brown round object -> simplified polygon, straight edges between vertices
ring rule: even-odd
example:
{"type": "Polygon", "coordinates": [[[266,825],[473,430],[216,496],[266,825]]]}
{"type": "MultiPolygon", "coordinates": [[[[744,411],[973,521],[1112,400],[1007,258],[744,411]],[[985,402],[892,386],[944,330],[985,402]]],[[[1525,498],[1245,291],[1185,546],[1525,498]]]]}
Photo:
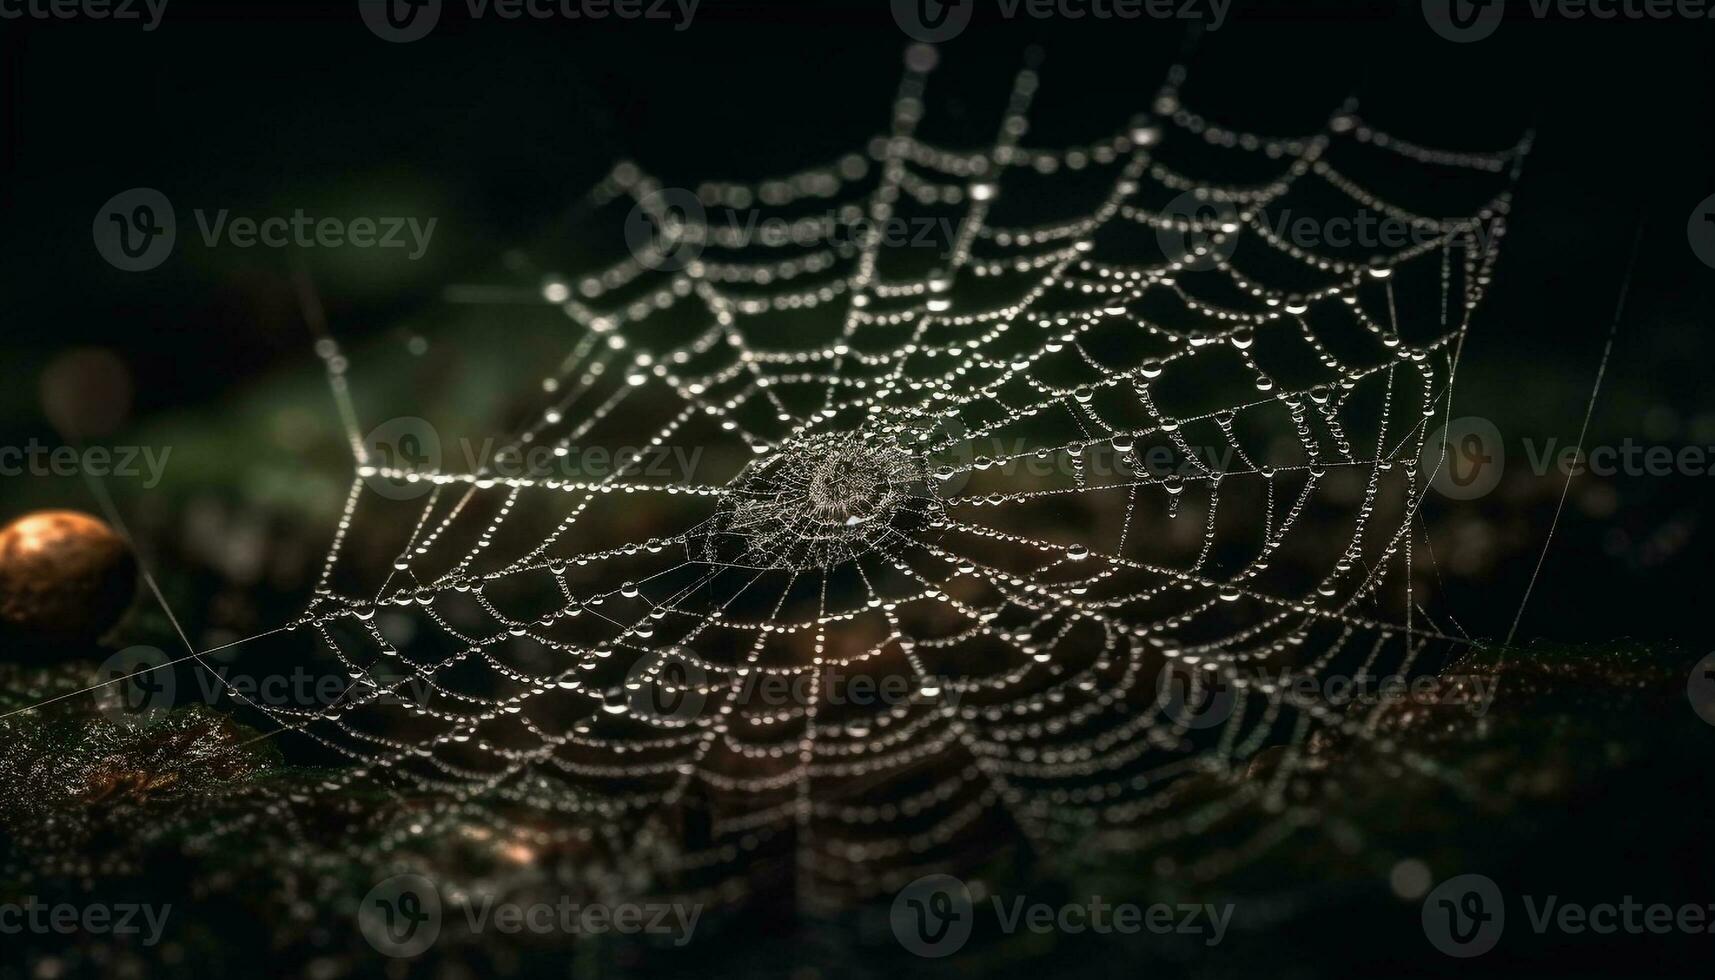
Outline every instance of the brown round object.
{"type": "Polygon", "coordinates": [[[116,623],[135,595],[137,566],[124,541],[101,520],[75,511],[44,511],[25,515],[0,529],[0,630],[11,642],[27,644],[94,641],[116,623]]]}

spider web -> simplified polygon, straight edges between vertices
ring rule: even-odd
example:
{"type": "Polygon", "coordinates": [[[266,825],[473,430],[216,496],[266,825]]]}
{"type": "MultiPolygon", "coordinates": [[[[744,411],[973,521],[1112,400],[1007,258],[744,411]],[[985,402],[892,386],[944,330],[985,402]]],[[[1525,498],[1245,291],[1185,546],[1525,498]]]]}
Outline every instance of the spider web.
{"type": "Polygon", "coordinates": [[[313,601],[296,625],[354,681],[330,709],[268,709],[279,721],[353,761],[328,788],[372,780],[434,794],[440,813],[527,825],[542,841],[573,837],[649,871],[648,889],[729,896],[783,882],[804,908],[871,894],[1017,846],[1046,859],[1076,845],[1135,849],[1195,839],[1242,806],[1276,814],[1266,830],[1195,865],[1210,875],[1281,840],[1302,818],[1280,791],[1318,729],[1371,738],[1375,712],[1340,710],[1293,680],[1417,670],[1431,651],[1467,641],[1426,614],[1414,575],[1413,526],[1439,452],[1425,440],[1447,409],[1460,345],[1489,279],[1526,141],[1496,153],[1434,151],[1375,129],[1349,100],[1312,134],[1278,138],[1219,126],[1184,105],[1185,69],[1174,68],[1148,109],[1111,136],[1054,151],[1025,144],[1037,72],[1017,74],[996,136],[980,150],[951,150],[920,137],[933,52],[914,47],[892,106],[891,129],[857,153],[781,179],[674,190],[624,162],[589,195],[596,220],[626,211],[631,254],[584,276],[547,276],[531,295],[566,314],[571,348],[544,380],[536,413],[475,472],[400,463],[400,446],[362,434],[338,344],[319,341],[358,465],[313,601]],[[1393,250],[1306,246],[1269,219],[1270,211],[1333,217],[1358,210],[1418,233],[1393,250]],[[1350,175],[1365,167],[1403,187],[1458,187],[1463,218],[1430,218],[1350,175]],[[882,232],[913,226],[911,215],[945,215],[951,234],[933,250],[882,232]],[[571,466],[584,446],[646,447],[602,474],[571,466]],[[1197,774],[1216,777],[1222,792],[1180,806],[1171,787],[1197,774]],[[355,540],[398,556],[378,577],[347,557],[355,540]],[[1267,781],[1235,778],[1271,747],[1280,764],[1267,781]],[[696,447],[695,465],[662,472],[670,447],[696,447]],[[552,464],[520,473],[527,452],[552,464]]]}

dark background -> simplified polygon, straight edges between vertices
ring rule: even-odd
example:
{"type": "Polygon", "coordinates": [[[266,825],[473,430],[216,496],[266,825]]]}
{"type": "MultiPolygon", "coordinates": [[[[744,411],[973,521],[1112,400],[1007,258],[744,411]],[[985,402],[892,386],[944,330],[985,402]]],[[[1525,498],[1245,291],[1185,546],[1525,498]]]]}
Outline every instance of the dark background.
{"type": "MultiPolygon", "coordinates": [[[[353,344],[438,301],[445,286],[493,269],[508,248],[556,235],[579,196],[624,155],[671,182],[788,173],[856,149],[883,128],[905,41],[885,4],[702,2],[688,31],[660,21],[470,21],[456,2],[424,41],[384,44],[361,24],[355,5],[171,2],[157,31],[108,22],[0,22],[4,96],[0,134],[0,272],[5,350],[0,432],[9,444],[52,433],[39,411],[38,372],[68,345],[105,345],[124,357],[136,382],[135,419],[167,411],[208,412],[269,373],[314,365],[289,275],[300,262],[320,286],[337,335],[353,344]],[[202,248],[191,208],[275,215],[297,207],[318,215],[409,214],[439,218],[429,254],[412,263],[398,251],[202,248]],[[90,217],[112,194],[137,185],[162,189],[179,210],[179,249],[162,268],[134,275],[108,267],[90,245],[90,217]]],[[[1432,34],[1417,5],[1297,3],[1236,7],[1221,30],[1205,33],[1190,57],[1198,101],[1209,115],[1260,131],[1301,132],[1350,91],[1379,124],[1429,145],[1478,149],[1505,145],[1527,125],[1537,130],[1495,287],[1470,333],[1454,412],[1494,418],[1522,475],[1523,437],[1575,439],[1635,232],[1643,226],[1634,284],[1592,430],[1592,441],[1715,445],[1707,383],[1710,271],[1686,245],[1689,213],[1712,190],[1710,23],[1538,20],[1520,3],[1492,38],[1465,45],[1432,34]]],[[[1520,635],[1583,641],[1629,635],[1690,640],[1701,634],[1700,581],[1709,538],[1703,477],[1616,479],[1595,507],[1570,506],[1520,635]]],[[[989,133],[1009,79],[1033,44],[1046,55],[1031,140],[1051,146],[1110,132],[1147,101],[1188,34],[1178,21],[1001,21],[989,11],[944,50],[929,96],[931,121],[978,120],[989,133]]],[[[1473,634],[1503,636],[1534,564],[1535,545],[1450,587],[1473,634]]],[[[62,480],[64,504],[85,505],[79,483],[62,480]]],[[[1554,502],[1558,478],[1526,494],[1554,502]]]]}
{"type": "MultiPolygon", "coordinates": [[[[661,22],[466,22],[456,1],[427,40],[387,45],[362,26],[355,4],[170,2],[160,29],[79,22],[0,21],[0,444],[58,440],[40,409],[40,371],[66,348],[94,345],[117,351],[132,372],[137,424],[168,416],[209,424],[259,383],[319,371],[291,281],[296,262],[317,282],[334,330],[350,349],[390,343],[401,324],[438,307],[448,284],[494,279],[509,249],[563,236],[575,201],[621,157],[634,157],[669,184],[789,173],[858,149],[884,127],[905,41],[883,0],[860,4],[702,2],[688,31],[661,22]],[[206,249],[197,241],[192,208],[230,208],[235,214],[408,215],[439,218],[432,246],[422,260],[345,250],[206,249]],[[162,189],[179,210],[179,250],[159,270],[131,275],[108,266],[91,246],[90,219],[110,196],[137,185],[162,189]]],[[[1537,131],[1494,286],[1465,344],[1455,413],[1488,416],[1502,429],[1510,461],[1505,491],[1472,505],[1434,504],[1437,519],[1477,520],[1510,545],[1448,577],[1446,603],[1473,635],[1506,636],[1554,516],[1563,478],[1528,474],[1523,440],[1576,439],[1636,235],[1636,270],[1588,441],[1715,446],[1715,401],[1709,397],[1711,271],[1687,246],[1691,211],[1715,189],[1714,29],[1709,23],[1537,21],[1518,3],[1494,37],[1472,45],[1444,41],[1427,28],[1416,3],[1280,3],[1239,10],[1190,54],[1198,109],[1247,130],[1305,133],[1351,91],[1377,123],[1425,145],[1482,150],[1508,144],[1527,126],[1537,131]]],[[[1711,476],[1578,478],[1518,636],[1598,645],[1632,636],[1705,651],[1711,476]]],[[[1178,22],[1001,22],[985,17],[947,46],[930,88],[930,120],[988,134],[1011,76],[1033,44],[1043,49],[1043,87],[1028,144],[1059,145],[1110,133],[1146,103],[1186,39],[1178,22]]],[[[1657,786],[1649,805],[1682,813],[1659,765],[1635,772],[1601,811],[1637,821],[1578,831],[1638,845],[1660,814],[1629,810],[1624,791],[1657,786]]],[[[48,503],[94,510],[87,486],[68,480],[0,481],[0,520],[48,503]]],[[[1413,946],[1372,941],[1371,965],[1432,976],[1454,961],[1391,964],[1389,954],[1430,956],[1406,922],[1413,946]]],[[[1591,846],[1560,824],[1534,859],[1558,867],[1591,846]]],[[[1624,847],[1603,851],[1614,887],[1584,883],[1607,899],[1633,887],[1624,847]]],[[[1345,944],[1338,930],[1313,922],[1285,948],[1345,944]]],[[[295,449],[259,435],[245,447],[255,458],[291,456],[295,449]]],[[[1237,963],[1274,967],[1266,948],[1237,963]]]]}

